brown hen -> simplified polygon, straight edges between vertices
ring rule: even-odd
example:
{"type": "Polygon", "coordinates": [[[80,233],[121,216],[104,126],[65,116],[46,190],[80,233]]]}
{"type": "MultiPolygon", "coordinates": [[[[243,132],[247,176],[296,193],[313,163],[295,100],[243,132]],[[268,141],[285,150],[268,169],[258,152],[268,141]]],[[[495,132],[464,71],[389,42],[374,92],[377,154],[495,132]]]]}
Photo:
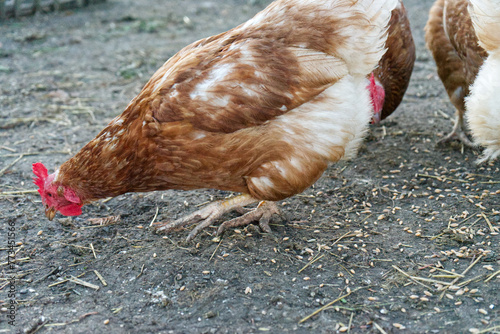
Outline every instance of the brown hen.
{"type": "Polygon", "coordinates": [[[433,56],[437,67],[437,72],[456,111],[455,123],[452,132],[439,142],[445,142],[457,139],[466,145],[471,147],[475,146],[466,135],[464,119],[465,109],[465,99],[469,94],[469,87],[474,81],[479,69],[487,55],[486,51],[478,45],[478,40],[475,34],[471,19],[467,8],[468,0],[437,0],[431,8],[429,14],[429,18],[425,28],[425,37],[427,45],[433,56]]]}
{"type": "Polygon", "coordinates": [[[212,188],[240,192],[245,195],[214,203],[186,217],[170,223],[160,223],[155,226],[160,231],[169,231],[178,227],[202,221],[189,235],[188,240],[229,210],[260,201],[265,201],[254,210],[221,226],[219,233],[227,227],[260,221],[262,228],[268,232],[268,220],[277,210],[273,202],[300,193],[316,181],[330,163],[355,155],[374,112],[381,112],[373,101],[383,101],[384,91],[367,79],[385,52],[386,28],[398,0],[277,0],[247,22],[229,31],[191,44],[172,57],[155,73],[137,97],[133,99],[124,112],[118,116],[89,143],[50,176],[41,162],[33,165],[47,217],[53,218],[57,211],[67,215],[80,214],[82,205],[103,198],[130,192],[143,192],[159,190],[212,188]]]}

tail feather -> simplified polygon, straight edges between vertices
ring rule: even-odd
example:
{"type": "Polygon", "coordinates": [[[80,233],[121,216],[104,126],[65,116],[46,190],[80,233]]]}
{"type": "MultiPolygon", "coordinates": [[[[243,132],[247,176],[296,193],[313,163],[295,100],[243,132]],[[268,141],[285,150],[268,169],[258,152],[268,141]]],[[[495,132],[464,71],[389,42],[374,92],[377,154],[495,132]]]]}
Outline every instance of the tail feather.
{"type": "Polygon", "coordinates": [[[500,50],[500,0],[471,0],[468,8],[480,46],[489,52],[500,50]]]}
{"type": "Polygon", "coordinates": [[[265,27],[270,27],[274,30],[284,26],[289,28],[297,27],[293,34],[299,46],[306,41],[322,41],[319,49],[345,62],[351,74],[360,74],[364,76],[370,73],[374,69],[385,52],[385,46],[388,26],[393,10],[399,5],[401,0],[277,0],[237,29],[244,31],[261,30],[265,27]],[[308,26],[312,29],[299,29],[308,26]]]}

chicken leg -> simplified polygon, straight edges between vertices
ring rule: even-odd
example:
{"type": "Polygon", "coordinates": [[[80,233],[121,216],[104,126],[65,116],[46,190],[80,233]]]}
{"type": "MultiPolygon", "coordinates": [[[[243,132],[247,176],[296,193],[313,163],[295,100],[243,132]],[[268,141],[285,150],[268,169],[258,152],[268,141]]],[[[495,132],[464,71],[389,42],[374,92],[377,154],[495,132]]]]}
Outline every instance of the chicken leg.
{"type": "MultiPolygon", "coordinates": [[[[248,194],[244,194],[239,196],[224,200],[214,202],[205,207],[186,216],[169,223],[159,222],[153,225],[156,231],[164,233],[169,232],[177,228],[188,225],[200,223],[188,234],[187,241],[191,240],[202,230],[209,226],[227,212],[240,209],[245,206],[259,201],[248,194]]],[[[261,229],[265,232],[270,233],[269,222],[273,214],[279,214],[279,210],[274,202],[261,201],[257,207],[241,216],[225,222],[220,225],[216,234],[220,235],[229,228],[247,225],[257,220],[261,229]]]]}
{"type": "Polygon", "coordinates": [[[468,147],[473,148],[477,147],[468,137],[465,132],[465,124],[463,114],[464,113],[457,110],[456,117],[454,122],[454,126],[451,132],[442,139],[438,141],[438,144],[448,143],[454,140],[458,140],[468,147]]]}

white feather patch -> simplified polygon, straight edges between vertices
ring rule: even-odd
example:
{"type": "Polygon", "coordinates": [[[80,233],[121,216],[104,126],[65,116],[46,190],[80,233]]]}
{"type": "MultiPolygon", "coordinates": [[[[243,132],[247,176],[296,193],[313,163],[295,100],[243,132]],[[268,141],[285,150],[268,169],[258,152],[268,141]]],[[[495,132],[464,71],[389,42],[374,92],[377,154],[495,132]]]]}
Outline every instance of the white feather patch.
{"type": "Polygon", "coordinates": [[[500,59],[500,52],[496,52],[491,54],[485,61],[478,74],[473,85],[471,87],[471,91],[469,96],[466,100],[466,117],[473,134],[476,143],[486,147],[483,156],[478,162],[480,163],[489,160],[493,160],[500,156],[500,59]]]}

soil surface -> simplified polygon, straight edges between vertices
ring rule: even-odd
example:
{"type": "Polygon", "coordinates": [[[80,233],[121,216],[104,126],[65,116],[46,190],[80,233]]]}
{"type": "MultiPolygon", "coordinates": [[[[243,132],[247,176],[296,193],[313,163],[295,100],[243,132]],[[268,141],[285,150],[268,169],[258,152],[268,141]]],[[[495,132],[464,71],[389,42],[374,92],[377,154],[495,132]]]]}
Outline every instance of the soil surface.
{"type": "Polygon", "coordinates": [[[52,171],[80,149],[129,103],[158,67],[182,47],[198,39],[227,30],[251,17],[271,1],[249,0],[196,1],[192,0],[114,0],[79,10],[45,14],[2,22],[0,26],[0,291],[0,333],[266,333],[479,333],[500,332],[500,263],[499,162],[477,167],[474,162],[480,153],[456,143],[437,147],[436,142],[451,130],[454,111],[435,72],[434,62],[425,47],[423,29],[432,0],[405,0],[417,46],[417,59],[410,87],[402,104],[392,117],[372,129],[356,160],[331,166],[314,186],[298,196],[279,202],[283,215],[272,222],[273,234],[264,234],[255,226],[228,231],[219,239],[213,239],[212,227],[189,243],[184,242],[190,227],[165,236],[154,234],[148,227],[152,221],[171,220],[191,212],[210,201],[232,195],[219,190],[173,191],[126,195],[88,205],[80,217],[47,220],[32,181],[31,163],[41,161],[52,171]],[[8,251],[15,251],[15,263],[8,264],[8,251]]]}

